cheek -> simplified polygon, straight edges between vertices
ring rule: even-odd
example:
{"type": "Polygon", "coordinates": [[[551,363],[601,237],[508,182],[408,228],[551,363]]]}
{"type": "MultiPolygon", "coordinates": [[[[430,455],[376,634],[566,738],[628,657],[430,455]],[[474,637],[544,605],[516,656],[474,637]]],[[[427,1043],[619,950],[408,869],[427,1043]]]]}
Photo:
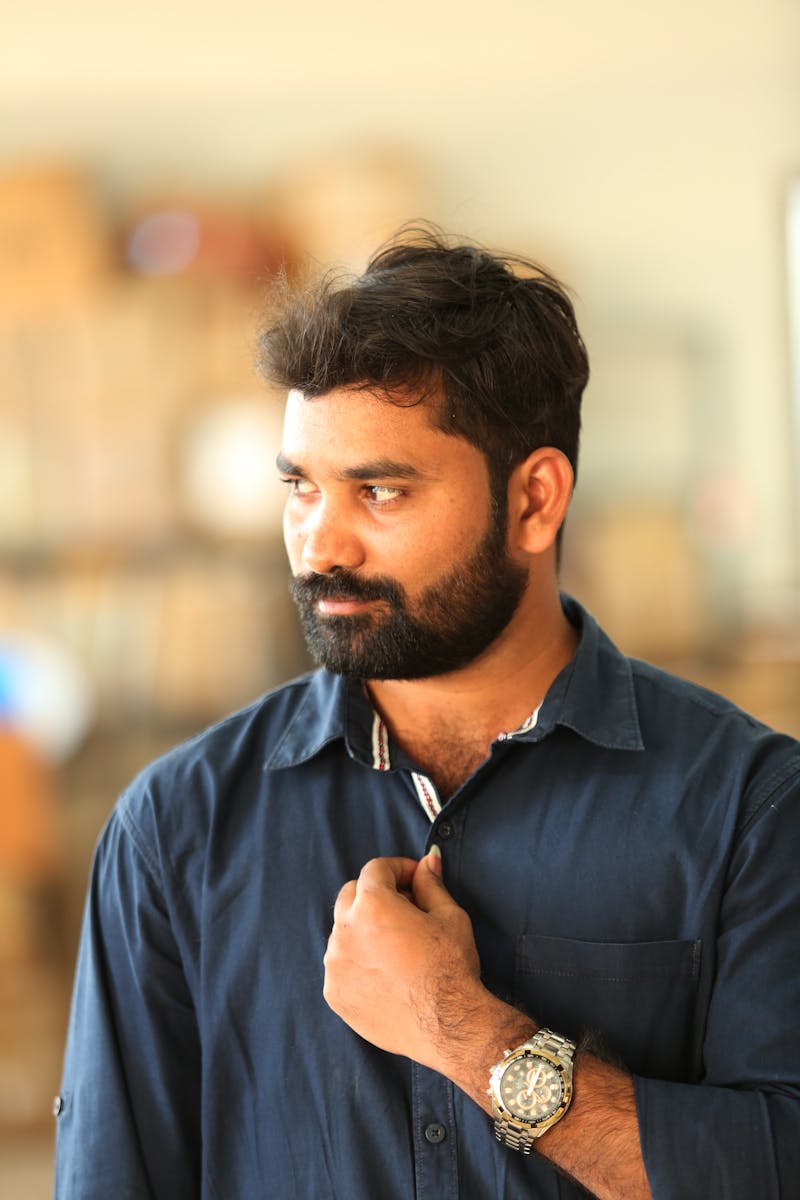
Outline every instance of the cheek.
{"type": "Polygon", "coordinates": [[[302,538],[296,522],[291,517],[287,508],[283,515],[283,534],[284,544],[292,571],[296,573],[301,560],[302,550],[302,538]]]}
{"type": "Polygon", "coordinates": [[[479,541],[482,530],[482,522],[478,510],[464,512],[459,506],[443,506],[438,520],[426,523],[409,545],[405,560],[409,564],[414,563],[417,570],[425,574],[436,575],[462,557],[468,557],[479,541]]]}

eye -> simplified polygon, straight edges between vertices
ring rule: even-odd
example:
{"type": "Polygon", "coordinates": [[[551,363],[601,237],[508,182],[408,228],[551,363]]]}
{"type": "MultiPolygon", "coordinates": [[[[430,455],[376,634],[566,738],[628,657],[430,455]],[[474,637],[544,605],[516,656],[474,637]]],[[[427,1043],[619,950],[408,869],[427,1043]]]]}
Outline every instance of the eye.
{"type": "Polygon", "coordinates": [[[403,489],[386,485],[367,485],[365,489],[373,503],[379,505],[386,504],[398,498],[403,495],[403,489]]]}
{"type": "Polygon", "coordinates": [[[290,490],[290,495],[305,496],[310,495],[314,493],[316,489],[314,484],[310,480],[299,477],[281,477],[280,482],[288,486],[290,490]]]}

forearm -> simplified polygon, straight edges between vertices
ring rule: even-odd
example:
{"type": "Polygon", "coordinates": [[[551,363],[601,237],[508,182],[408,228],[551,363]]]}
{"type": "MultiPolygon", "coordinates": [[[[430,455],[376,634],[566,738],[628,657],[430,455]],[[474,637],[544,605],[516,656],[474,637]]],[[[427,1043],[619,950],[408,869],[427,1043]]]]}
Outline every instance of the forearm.
{"type": "MultiPolygon", "coordinates": [[[[325,997],[329,1005],[360,1035],[386,1051],[403,1054],[447,1077],[491,1116],[491,1106],[487,1092],[491,1067],[501,1059],[504,1049],[516,1047],[537,1031],[533,1021],[489,992],[481,983],[479,962],[470,920],[442,885],[438,855],[415,862],[405,859],[376,859],[365,865],[358,879],[343,886],[334,909],[334,925],[325,958],[325,997]]],[[[564,1118],[539,1138],[536,1150],[603,1200],[648,1200],[650,1194],[641,1153],[632,1079],[589,1055],[579,1055],[574,1081],[574,1099],[564,1118]]]]}
{"type": "MultiPolygon", "coordinates": [[[[566,1116],[536,1141],[536,1151],[602,1200],[647,1200],[651,1195],[641,1151],[633,1080],[626,1073],[588,1053],[579,1051],[575,1064],[572,1102],[566,1116]]],[[[441,1070],[491,1117],[491,1101],[487,1092],[490,1068],[501,1059],[504,1050],[518,1046],[536,1031],[536,1023],[486,992],[472,1008],[469,1024],[462,1023],[457,1035],[450,1022],[439,1029],[442,1051],[441,1070]]]]}
{"type": "MultiPolygon", "coordinates": [[[[705,1022],[704,1083],[671,1081],[640,1075],[631,1076],[585,1051],[576,1055],[572,1103],[565,1116],[536,1142],[535,1152],[603,1200],[683,1200],[702,1184],[703,1195],[751,1200],[775,1200],[790,1193],[800,1175],[800,1145],[796,1136],[800,1098],[796,1029],[791,1014],[797,1011],[797,975],[787,967],[797,946],[797,910],[789,904],[796,878],[796,841],[780,835],[777,826],[767,856],[772,872],[746,854],[740,873],[745,899],[727,915],[731,929],[717,944],[716,999],[705,1022]],[[776,888],[774,864],[783,855],[783,874],[776,888]],[[749,971],[740,970],[745,948],[749,971]]],[[[326,961],[326,999],[358,1034],[390,1053],[403,1054],[447,1077],[489,1115],[492,1108],[487,1093],[491,1066],[537,1031],[534,1022],[484,989],[471,923],[443,886],[435,855],[416,863],[402,859],[373,860],[340,894],[326,961]]]]}

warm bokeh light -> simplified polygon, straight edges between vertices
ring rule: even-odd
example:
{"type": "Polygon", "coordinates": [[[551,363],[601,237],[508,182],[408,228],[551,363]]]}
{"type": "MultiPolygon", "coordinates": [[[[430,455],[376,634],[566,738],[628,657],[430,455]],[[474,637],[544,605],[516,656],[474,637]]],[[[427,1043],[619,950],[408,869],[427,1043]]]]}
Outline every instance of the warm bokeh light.
{"type": "Polygon", "coordinates": [[[192,213],[176,211],[160,211],[145,217],[135,225],[128,238],[126,249],[127,260],[133,270],[145,275],[166,275],[177,274],[188,268],[195,261],[200,245],[200,230],[198,220],[192,213]]]}

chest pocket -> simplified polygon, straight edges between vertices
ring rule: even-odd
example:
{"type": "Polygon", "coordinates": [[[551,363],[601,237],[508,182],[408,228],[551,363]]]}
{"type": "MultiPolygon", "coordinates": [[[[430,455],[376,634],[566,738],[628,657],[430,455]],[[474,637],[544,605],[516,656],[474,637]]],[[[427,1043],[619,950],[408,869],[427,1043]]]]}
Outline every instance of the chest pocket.
{"type": "Polygon", "coordinates": [[[589,942],[527,934],[517,939],[515,971],[515,1001],[538,1022],[577,1038],[588,1030],[601,1036],[606,1046],[633,1072],[662,1079],[685,1080],[691,1078],[692,1028],[700,965],[701,942],[688,940],[635,943],[589,942]]]}

